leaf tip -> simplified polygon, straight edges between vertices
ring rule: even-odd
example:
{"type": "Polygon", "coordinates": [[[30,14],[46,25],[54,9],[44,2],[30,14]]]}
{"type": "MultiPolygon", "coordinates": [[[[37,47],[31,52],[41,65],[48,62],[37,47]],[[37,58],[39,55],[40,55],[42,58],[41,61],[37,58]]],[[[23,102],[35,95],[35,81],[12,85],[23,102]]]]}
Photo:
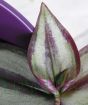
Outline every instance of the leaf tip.
{"type": "Polygon", "coordinates": [[[48,8],[44,2],[42,2],[41,5],[40,10],[42,10],[44,12],[50,9],[48,9],[48,8]]]}

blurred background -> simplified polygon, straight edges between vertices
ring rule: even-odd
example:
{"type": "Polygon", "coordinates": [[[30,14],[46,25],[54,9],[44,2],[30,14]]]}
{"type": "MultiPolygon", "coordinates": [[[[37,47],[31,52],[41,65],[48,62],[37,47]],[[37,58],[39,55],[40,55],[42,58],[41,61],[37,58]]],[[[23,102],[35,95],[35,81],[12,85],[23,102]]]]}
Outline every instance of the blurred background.
{"type": "Polygon", "coordinates": [[[33,26],[35,26],[37,18],[39,11],[39,7],[40,9],[41,2],[44,2],[50,9],[53,13],[58,19],[68,30],[71,34],[73,38],[77,36],[78,35],[79,35],[88,29],[88,0],[4,0],[10,4],[15,8],[22,14],[31,22],[33,26]]]}

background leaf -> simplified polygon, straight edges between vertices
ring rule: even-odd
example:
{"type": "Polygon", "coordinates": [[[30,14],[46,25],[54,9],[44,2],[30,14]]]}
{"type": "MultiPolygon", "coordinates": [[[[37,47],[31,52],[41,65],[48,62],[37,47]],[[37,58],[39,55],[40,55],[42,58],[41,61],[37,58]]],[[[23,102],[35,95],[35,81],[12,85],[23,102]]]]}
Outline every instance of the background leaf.
{"type": "Polygon", "coordinates": [[[86,46],[80,50],[81,63],[81,68],[80,75],[84,76],[87,75],[88,75],[88,65],[87,67],[88,63],[88,45],[86,46]]]}
{"type": "Polygon", "coordinates": [[[86,85],[86,86],[74,91],[70,91],[69,93],[66,93],[62,95],[62,102],[63,104],[61,105],[88,105],[88,85],[86,85]]]}
{"type": "Polygon", "coordinates": [[[38,92],[35,90],[28,88],[23,87],[15,84],[9,83],[8,81],[2,80],[0,77],[0,105],[53,105],[54,101],[53,102],[52,96],[48,96],[45,94],[38,92]]]}
{"type": "Polygon", "coordinates": [[[36,87],[40,90],[42,90],[37,83],[36,79],[35,79],[30,70],[27,60],[27,55],[25,50],[9,44],[8,43],[4,43],[0,42],[0,68],[4,68],[2,69],[4,70],[5,68],[5,71],[3,71],[0,69],[0,72],[3,72],[2,73],[2,74],[0,73],[0,75],[2,77],[8,79],[12,79],[11,81],[15,82],[17,83],[18,81],[22,83],[23,85],[30,86],[32,85],[35,86],[36,89],[36,87]],[[15,75],[15,79],[16,77],[18,78],[16,79],[15,80],[12,78],[15,75]],[[7,77],[4,75],[1,75],[4,74],[5,73],[7,76],[7,77]],[[10,78],[8,75],[8,74],[10,74],[10,78]],[[21,78],[20,80],[16,80],[20,78],[21,78]],[[11,77],[11,75],[13,75],[12,77],[11,77]],[[19,77],[20,76],[22,77],[19,77]]]}
{"type": "Polygon", "coordinates": [[[86,85],[84,84],[88,84],[88,45],[86,46],[80,50],[80,54],[81,64],[81,69],[79,75],[76,77],[78,78],[76,78],[71,82],[64,86],[65,87],[61,90],[65,91],[69,90],[67,91],[74,89],[81,88],[79,87],[86,85]]]}

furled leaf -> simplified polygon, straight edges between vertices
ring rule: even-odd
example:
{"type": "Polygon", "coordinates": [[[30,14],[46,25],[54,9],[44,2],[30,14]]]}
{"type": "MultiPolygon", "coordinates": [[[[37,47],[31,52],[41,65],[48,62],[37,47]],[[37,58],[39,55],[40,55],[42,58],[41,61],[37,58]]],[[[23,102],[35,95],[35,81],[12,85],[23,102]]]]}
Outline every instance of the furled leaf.
{"type": "Polygon", "coordinates": [[[59,88],[62,88],[62,86],[64,85],[64,81],[65,81],[65,79],[67,78],[67,70],[64,70],[63,72],[60,73],[55,77],[55,85],[57,85],[57,83],[59,88]],[[59,84],[58,83],[59,83],[59,84]]]}
{"type": "MultiPolygon", "coordinates": [[[[28,57],[30,68],[42,87],[47,87],[43,89],[45,89],[48,88],[50,91],[55,89],[54,88],[52,85],[57,86],[62,84],[65,80],[66,82],[76,77],[79,72],[80,68],[80,63],[79,54],[75,44],[69,33],[67,31],[61,24],[54,16],[46,6],[42,3],[39,16],[37,22],[34,33],[30,42],[28,50],[28,57]],[[66,74],[67,74],[66,78],[61,81],[59,82],[61,83],[57,83],[55,78],[60,74],[60,73],[64,71],[67,70],[66,74]],[[50,86],[48,85],[51,84],[50,86]],[[51,88],[52,86],[52,90],[51,88]]],[[[57,80],[60,79],[60,80],[62,79],[58,76],[57,80]]],[[[62,74],[63,76],[63,73],[62,74]]]]}

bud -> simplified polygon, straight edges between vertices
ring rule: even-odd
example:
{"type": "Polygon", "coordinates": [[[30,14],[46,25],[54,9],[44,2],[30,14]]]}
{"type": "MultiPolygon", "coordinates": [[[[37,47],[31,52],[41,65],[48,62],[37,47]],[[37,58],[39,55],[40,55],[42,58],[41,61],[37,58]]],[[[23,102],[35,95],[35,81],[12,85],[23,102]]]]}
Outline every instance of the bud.
{"type": "MultiPolygon", "coordinates": [[[[75,44],[69,33],[67,31],[55,17],[44,3],[42,3],[39,15],[34,32],[31,39],[28,50],[28,55],[29,65],[34,75],[38,81],[40,85],[44,89],[50,93],[54,94],[56,98],[58,96],[59,98],[59,91],[64,83],[65,83],[71,80],[76,77],[79,72],[80,68],[80,63],[79,54],[75,44]]],[[[56,105],[58,105],[61,103],[58,101],[59,104],[56,103],[56,105]]],[[[57,101],[57,98],[56,99],[57,101]]]]}

